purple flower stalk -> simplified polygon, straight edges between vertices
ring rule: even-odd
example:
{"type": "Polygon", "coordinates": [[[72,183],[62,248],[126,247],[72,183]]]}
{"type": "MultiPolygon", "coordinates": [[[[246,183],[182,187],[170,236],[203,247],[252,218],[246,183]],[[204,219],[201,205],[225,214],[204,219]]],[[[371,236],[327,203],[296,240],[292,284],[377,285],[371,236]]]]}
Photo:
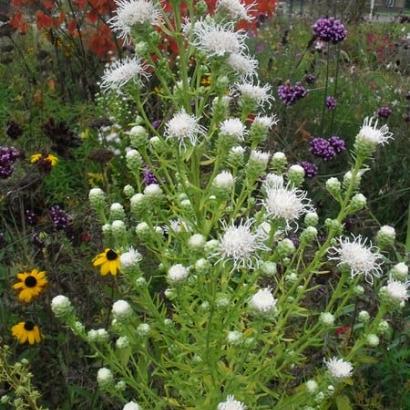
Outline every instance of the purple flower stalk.
{"type": "Polygon", "coordinates": [[[346,150],[346,145],[345,141],[341,138],[337,136],[331,136],[333,137],[329,138],[329,142],[336,152],[338,154],[346,150]]]}
{"type": "Polygon", "coordinates": [[[307,91],[305,87],[299,82],[292,86],[288,81],[286,84],[283,84],[278,87],[278,93],[279,97],[284,104],[288,106],[292,105],[302,98],[307,95],[307,91]]]}
{"type": "Polygon", "coordinates": [[[318,167],[314,164],[308,161],[301,161],[300,164],[303,168],[305,172],[306,177],[308,178],[312,178],[316,176],[318,172],[318,167]]]}
{"type": "Polygon", "coordinates": [[[344,40],[347,34],[347,30],[341,21],[332,17],[322,17],[317,20],[312,27],[315,36],[319,39],[325,42],[332,42],[334,45],[344,40]]]}
{"type": "Polygon", "coordinates": [[[313,84],[315,83],[317,78],[316,79],[316,75],[312,73],[309,73],[305,75],[304,80],[307,84],[313,84]]]}
{"type": "Polygon", "coordinates": [[[38,218],[36,214],[33,210],[29,209],[26,209],[25,212],[25,216],[26,222],[30,225],[36,225],[38,218]]]}
{"type": "Polygon", "coordinates": [[[20,152],[16,148],[12,147],[0,146],[0,178],[7,178],[11,176],[13,172],[13,165],[20,156],[20,152]]]}
{"type": "Polygon", "coordinates": [[[157,119],[153,121],[152,124],[153,128],[157,129],[159,128],[161,124],[161,120],[159,119],[157,119]]]}
{"type": "Polygon", "coordinates": [[[71,218],[64,210],[63,211],[59,205],[53,205],[49,210],[49,214],[52,222],[55,228],[59,230],[63,230],[67,228],[71,222],[71,218]]]}
{"type": "Polygon", "coordinates": [[[143,181],[146,186],[149,185],[158,183],[157,182],[157,180],[154,174],[150,171],[148,167],[144,167],[143,172],[143,181]]]}
{"type": "Polygon", "coordinates": [[[334,110],[336,108],[337,104],[337,103],[336,99],[332,96],[328,96],[327,95],[325,105],[326,103],[326,108],[330,111],[334,110]]]}
{"type": "Polygon", "coordinates": [[[380,107],[377,111],[377,114],[379,118],[383,118],[385,119],[389,118],[392,113],[392,109],[391,108],[387,106],[382,106],[384,107],[380,107]]]}
{"type": "Polygon", "coordinates": [[[333,159],[336,155],[336,152],[334,148],[327,139],[326,139],[318,137],[313,139],[310,143],[310,152],[315,156],[323,159],[326,161],[333,159]]]}

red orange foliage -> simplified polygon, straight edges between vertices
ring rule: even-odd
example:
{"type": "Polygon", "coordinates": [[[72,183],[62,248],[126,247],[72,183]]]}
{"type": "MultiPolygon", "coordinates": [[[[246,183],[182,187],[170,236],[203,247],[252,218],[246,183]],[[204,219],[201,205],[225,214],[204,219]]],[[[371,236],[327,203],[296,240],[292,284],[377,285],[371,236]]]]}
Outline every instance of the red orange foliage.
{"type": "MultiPolygon", "coordinates": [[[[81,36],[90,51],[100,58],[106,57],[107,53],[115,50],[115,44],[111,30],[105,23],[115,10],[115,0],[71,0],[75,10],[73,14],[65,15],[55,0],[11,0],[12,11],[9,25],[22,34],[28,31],[29,25],[27,21],[35,8],[38,9],[34,12],[36,25],[39,30],[49,30],[54,29],[63,30],[73,39],[81,36]],[[27,19],[24,17],[27,12],[27,19]]],[[[272,15],[276,6],[276,0],[257,0],[250,13],[254,18],[252,22],[243,21],[238,23],[238,27],[255,32],[261,16],[268,17],[272,15]]],[[[178,50],[175,42],[168,38],[162,43],[171,54],[176,54],[178,50]]],[[[210,14],[215,11],[217,0],[206,0],[210,14]]],[[[162,5],[165,11],[171,11],[169,0],[163,0],[162,5]]],[[[187,4],[183,1],[181,5],[181,11],[185,16],[187,13],[187,4]]],[[[254,0],[243,0],[246,5],[254,4],[254,0]]]]}

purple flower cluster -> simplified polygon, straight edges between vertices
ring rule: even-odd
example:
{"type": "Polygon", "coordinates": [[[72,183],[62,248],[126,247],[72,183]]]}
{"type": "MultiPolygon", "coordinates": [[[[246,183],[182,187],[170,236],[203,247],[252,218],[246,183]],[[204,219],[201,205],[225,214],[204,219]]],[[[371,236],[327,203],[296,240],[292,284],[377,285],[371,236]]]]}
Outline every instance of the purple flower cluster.
{"type": "Polygon", "coordinates": [[[326,103],[325,101],[326,108],[330,111],[334,110],[336,108],[337,104],[337,103],[336,99],[332,96],[327,96],[326,99],[326,103]]]}
{"type": "Polygon", "coordinates": [[[334,45],[344,40],[347,34],[347,30],[341,21],[332,17],[323,17],[318,19],[312,27],[315,36],[321,40],[325,42],[332,42],[334,45]]]}
{"type": "Polygon", "coordinates": [[[392,114],[392,112],[391,108],[387,106],[382,106],[384,107],[380,107],[377,111],[377,114],[379,118],[383,118],[386,119],[392,114]]]}
{"type": "Polygon", "coordinates": [[[25,212],[25,217],[26,221],[28,224],[33,226],[37,224],[38,220],[38,217],[36,213],[31,209],[26,209],[25,212]]]}
{"type": "Polygon", "coordinates": [[[145,185],[157,184],[157,180],[154,174],[152,173],[148,167],[144,167],[143,172],[143,181],[145,185]]]}
{"type": "Polygon", "coordinates": [[[299,164],[302,166],[305,172],[306,177],[308,178],[312,178],[316,176],[318,172],[318,167],[314,164],[308,161],[301,161],[299,164]]]}
{"type": "Polygon", "coordinates": [[[296,83],[295,85],[291,85],[288,81],[288,83],[280,85],[277,90],[279,97],[284,104],[288,106],[292,105],[302,98],[307,95],[307,91],[305,87],[300,83],[296,83]]]}
{"type": "Polygon", "coordinates": [[[0,178],[6,179],[12,175],[13,171],[13,165],[20,156],[20,152],[16,148],[12,147],[0,146],[0,178]]]}
{"type": "Polygon", "coordinates": [[[329,140],[330,145],[333,147],[337,154],[341,153],[346,150],[346,145],[345,141],[341,138],[337,136],[332,136],[329,140]]]}
{"type": "Polygon", "coordinates": [[[315,83],[317,79],[315,74],[311,73],[307,73],[304,77],[304,81],[308,84],[313,84],[315,83]]]}
{"type": "Polygon", "coordinates": [[[49,210],[49,214],[52,222],[55,228],[59,230],[63,230],[65,229],[70,225],[71,221],[71,217],[58,205],[53,205],[49,210]]]}
{"type": "Polygon", "coordinates": [[[313,139],[310,143],[310,152],[315,156],[323,159],[326,161],[333,159],[336,155],[346,150],[346,145],[344,140],[336,136],[332,136],[331,138],[327,139],[318,137],[313,139]]]}

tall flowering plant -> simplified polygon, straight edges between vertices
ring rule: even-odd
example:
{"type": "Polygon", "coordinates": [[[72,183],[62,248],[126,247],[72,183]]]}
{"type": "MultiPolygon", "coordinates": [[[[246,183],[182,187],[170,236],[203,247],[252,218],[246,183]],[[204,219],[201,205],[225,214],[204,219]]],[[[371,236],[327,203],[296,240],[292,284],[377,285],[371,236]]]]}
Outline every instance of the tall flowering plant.
{"type": "Polygon", "coordinates": [[[105,245],[92,263],[101,275],[116,277],[116,299],[111,308],[112,321],[108,328],[86,329],[68,297],[60,294],[52,300],[52,310],[104,363],[96,375],[99,388],[122,403],[125,409],[171,409],[188,408],[225,410],[266,409],[311,409],[327,407],[332,400],[349,403],[343,392],[372,348],[389,335],[389,317],[408,300],[407,265],[390,259],[395,240],[394,227],[382,226],[375,239],[378,247],[362,236],[349,236],[344,229],[345,218],[365,208],[367,200],[360,192],[361,176],[369,168],[373,153],[394,138],[385,125],[380,127],[375,119],[367,118],[358,130],[350,168],[342,179],[330,178],[324,187],[338,208],[333,217],[323,220],[303,187],[305,172],[302,166],[288,164],[285,153],[264,151],[264,143],[279,119],[271,112],[271,86],[258,82],[256,60],[247,53],[246,34],[234,23],[249,18],[249,7],[239,0],[219,0],[212,15],[201,2],[186,1],[186,13],[179,0],[171,0],[169,12],[154,0],[121,0],[110,24],[123,40],[135,46],[136,55],[107,66],[100,85],[113,98],[133,97],[136,109],[135,120],[126,136],[129,146],[124,153],[124,164],[128,169],[131,183],[124,184],[123,198],[111,198],[97,186],[90,191],[90,204],[101,222],[105,245]],[[172,68],[162,51],[161,32],[177,42],[180,54],[172,68]],[[164,118],[154,120],[147,108],[151,81],[161,85],[156,97],[164,118]]]}

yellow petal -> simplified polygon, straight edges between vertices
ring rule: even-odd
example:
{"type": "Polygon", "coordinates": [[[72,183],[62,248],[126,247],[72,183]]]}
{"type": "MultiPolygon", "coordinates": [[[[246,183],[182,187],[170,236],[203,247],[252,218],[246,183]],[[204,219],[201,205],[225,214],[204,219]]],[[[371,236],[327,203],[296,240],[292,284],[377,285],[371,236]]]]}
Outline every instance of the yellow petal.
{"type": "Polygon", "coordinates": [[[110,271],[110,264],[108,263],[106,263],[101,266],[101,270],[100,272],[102,276],[106,276],[110,271]]]}

